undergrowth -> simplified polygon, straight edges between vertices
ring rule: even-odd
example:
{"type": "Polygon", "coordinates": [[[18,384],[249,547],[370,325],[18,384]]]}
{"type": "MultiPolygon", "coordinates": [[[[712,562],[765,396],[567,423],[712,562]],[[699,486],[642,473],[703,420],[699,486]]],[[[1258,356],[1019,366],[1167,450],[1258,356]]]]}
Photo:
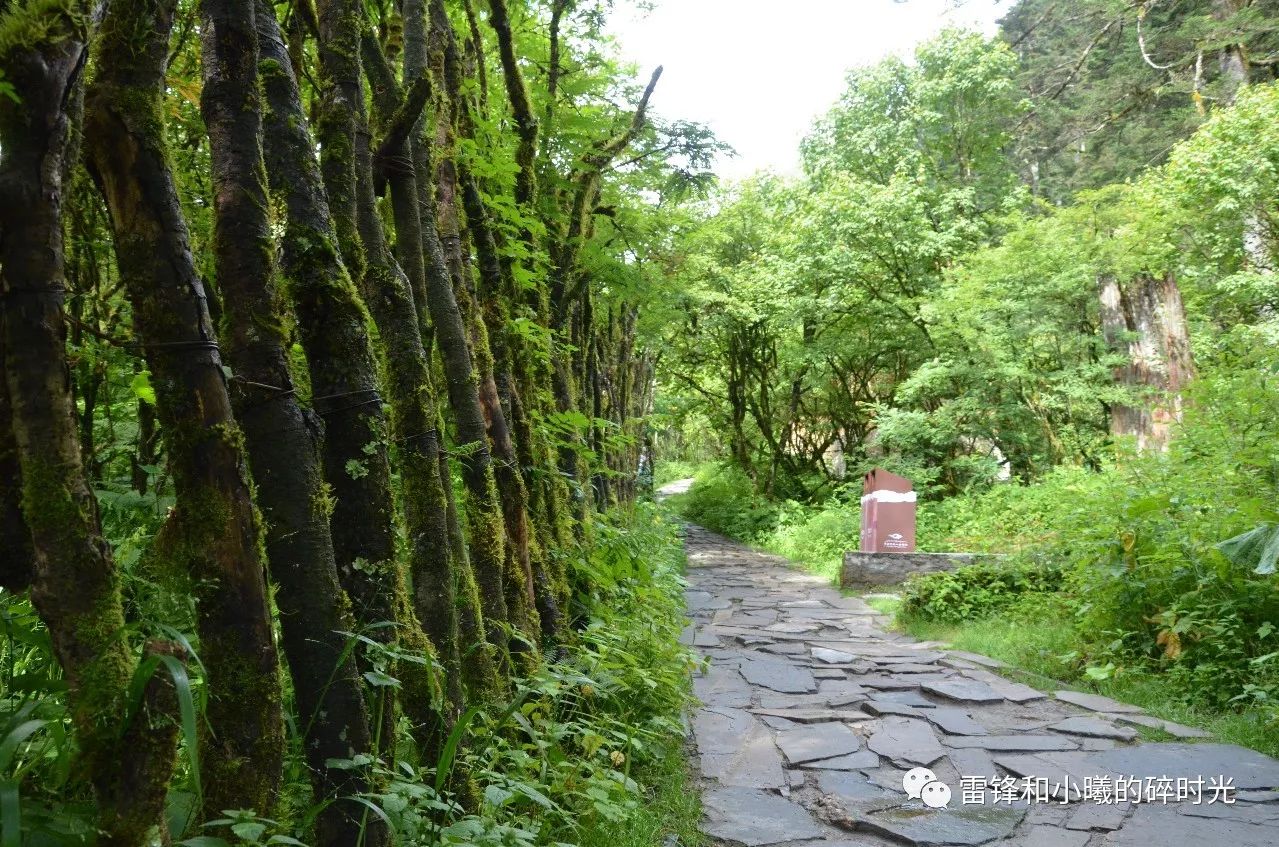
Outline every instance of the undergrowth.
{"type": "MultiPolygon", "coordinates": [[[[597,523],[594,546],[568,562],[573,569],[589,572],[592,595],[576,599],[583,614],[574,637],[533,675],[517,680],[510,700],[470,710],[462,716],[440,761],[383,763],[367,759],[347,763],[377,773],[378,790],[360,799],[369,815],[390,824],[396,845],[442,844],[503,845],[581,844],[614,847],[653,847],[672,834],[691,847],[697,845],[697,794],[687,790],[681,713],[690,701],[688,678],[692,657],[677,641],[682,625],[682,550],[673,524],[651,505],[645,504],[597,523]],[[478,804],[467,807],[447,789],[449,773],[468,773],[478,790],[478,804]]],[[[48,635],[23,597],[0,593],[0,790],[4,845],[92,845],[93,806],[77,775],[64,696],[66,687],[52,659],[48,635]]],[[[170,839],[190,847],[224,847],[226,840],[202,833],[204,826],[229,824],[237,844],[307,844],[316,808],[306,808],[305,770],[294,736],[292,778],[275,810],[228,810],[223,820],[201,824],[190,821],[195,798],[190,759],[183,758],[169,798],[170,839]]],[[[198,676],[185,688],[198,706],[202,686],[198,676]]]]}

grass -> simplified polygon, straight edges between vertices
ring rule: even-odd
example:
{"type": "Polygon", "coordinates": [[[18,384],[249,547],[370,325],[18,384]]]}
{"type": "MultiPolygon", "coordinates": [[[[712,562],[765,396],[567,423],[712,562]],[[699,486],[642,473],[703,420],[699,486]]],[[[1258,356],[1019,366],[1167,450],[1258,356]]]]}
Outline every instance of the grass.
{"type": "MultiPolygon", "coordinates": [[[[897,628],[917,638],[945,642],[955,648],[995,658],[1008,664],[1006,674],[1042,690],[1069,688],[1096,693],[1138,706],[1157,717],[1206,730],[1221,741],[1248,747],[1279,758],[1279,735],[1259,710],[1222,711],[1187,702],[1166,678],[1132,669],[1110,679],[1098,681],[1077,677],[1062,656],[1071,649],[1072,623],[1065,608],[1037,602],[1029,613],[1004,614],[954,625],[897,618],[897,628]]],[[[1141,735],[1149,740],[1172,740],[1165,732],[1140,728],[1141,735]]],[[[892,601],[867,601],[885,613],[892,601]]]]}
{"type": "Polygon", "coordinates": [[[673,843],[685,847],[702,847],[707,841],[699,829],[701,810],[700,792],[691,771],[691,765],[685,746],[673,743],[668,755],[661,757],[636,778],[648,788],[641,808],[621,822],[604,824],[582,834],[581,847],[669,847],[673,843]]]}
{"type": "Polygon", "coordinates": [[[900,608],[902,604],[901,598],[895,595],[881,594],[877,596],[866,596],[862,598],[871,608],[882,614],[895,616],[900,608]]]}
{"type": "MultiPolygon", "coordinates": [[[[646,788],[640,807],[622,821],[614,822],[605,821],[581,834],[580,847],[671,847],[672,843],[684,847],[701,847],[707,842],[699,828],[702,810],[700,793],[689,748],[682,739],[672,739],[665,750],[631,777],[646,788]]],[[[678,469],[665,480],[659,478],[658,484],[692,475],[678,469]]],[[[674,513],[667,505],[659,505],[659,509],[670,518],[674,513]]],[[[663,463],[658,469],[669,468],[672,463],[663,463]]]]}

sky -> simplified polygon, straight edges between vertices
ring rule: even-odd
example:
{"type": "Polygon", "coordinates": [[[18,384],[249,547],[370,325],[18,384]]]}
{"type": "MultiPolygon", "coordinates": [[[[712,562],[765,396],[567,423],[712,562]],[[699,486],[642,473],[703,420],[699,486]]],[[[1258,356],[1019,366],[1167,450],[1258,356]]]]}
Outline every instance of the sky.
{"type": "Polygon", "coordinates": [[[722,176],[734,180],[764,169],[791,176],[799,172],[798,144],[816,119],[839,98],[847,70],[871,64],[889,55],[910,56],[915,46],[948,26],[962,26],[994,34],[996,20],[1012,5],[1008,0],[800,0],[657,0],[653,11],[644,13],[626,0],[615,11],[611,27],[625,57],[638,63],[644,79],[658,63],[664,66],[663,76],[655,93],[652,108],[666,118],[708,123],[718,137],[736,149],[738,157],[721,159],[715,170],[722,176]]]}

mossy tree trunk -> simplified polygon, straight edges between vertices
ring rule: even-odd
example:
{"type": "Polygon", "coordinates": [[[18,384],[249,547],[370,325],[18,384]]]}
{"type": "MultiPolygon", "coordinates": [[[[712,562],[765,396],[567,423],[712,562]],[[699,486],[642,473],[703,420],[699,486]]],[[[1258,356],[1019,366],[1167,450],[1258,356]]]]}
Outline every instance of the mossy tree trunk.
{"type": "MultiPolygon", "coordinates": [[[[509,622],[528,638],[535,635],[528,584],[517,550],[508,550],[509,539],[495,475],[481,390],[485,377],[472,358],[489,357],[488,349],[472,348],[467,318],[459,301],[468,286],[460,223],[461,209],[454,148],[453,111],[450,93],[458,88],[456,57],[450,60],[449,51],[456,52],[451,25],[442,3],[430,2],[429,13],[432,34],[431,67],[436,90],[430,161],[432,191],[422,191],[423,208],[434,225],[425,235],[428,304],[442,358],[448,396],[462,456],[463,478],[467,491],[468,537],[472,561],[489,627],[489,639],[497,644],[504,639],[499,622],[509,622]]],[[[510,647],[518,652],[527,648],[523,639],[517,637],[510,640],[510,647]]]]}
{"type": "Polygon", "coordinates": [[[120,725],[137,662],[127,638],[119,574],[100,525],[97,504],[84,473],[66,351],[65,266],[61,204],[74,117],[68,106],[76,103],[89,39],[90,10],[73,3],[61,8],[6,7],[1,24],[31,31],[31,41],[8,46],[0,57],[4,80],[22,96],[0,102],[0,268],[0,381],[0,473],[3,477],[4,586],[18,591],[30,580],[32,601],[49,630],[56,657],[66,676],[71,718],[85,776],[99,804],[100,844],[129,847],[146,843],[160,818],[175,751],[175,723],[171,720],[172,692],[162,675],[150,677],[130,726],[120,725]],[[20,483],[22,515],[13,512],[20,483]]]}
{"type": "MultiPolygon", "coordinates": [[[[370,32],[362,36],[362,55],[383,137],[375,160],[389,189],[395,232],[395,250],[405,277],[395,283],[402,291],[369,292],[379,330],[387,339],[386,356],[396,414],[401,477],[405,484],[404,499],[415,609],[440,653],[449,679],[461,679],[461,656],[455,563],[449,536],[448,500],[438,466],[443,446],[438,426],[439,412],[422,333],[428,322],[425,302],[425,276],[417,179],[408,148],[411,128],[417,124],[429,89],[424,78],[406,78],[407,91],[402,91],[391,65],[370,32]]],[[[450,687],[455,715],[461,712],[461,687],[450,687]]],[[[478,659],[483,663],[490,654],[486,649],[478,659]]],[[[490,676],[489,687],[497,681],[490,676]]]]}
{"type": "Polygon", "coordinates": [[[281,783],[284,742],[279,665],[273,638],[258,520],[247,476],[241,433],[233,417],[226,379],[201,280],[196,271],[164,143],[161,109],[168,41],[175,6],[169,1],[119,0],[110,6],[102,27],[95,79],[86,96],[86,144],[89,165],[110,212],[118,265],[133,307],[135,325],[153,380],[177,501],[164,535],[164,551],[193,576],[202,663],[208,674],[207,729],[202,754],[205,813],[213,816],[236,807],[269,814],[281,783]]]}
{"type": "MultiPolygon", "coordinates": [[[[358,843],[368,809],[345,799],[368,791],[371,784],[363,769],[331,764],[371,753],[370,728],[360,681],[343,633],[352,629],[347,600],[339,583],[329,524],[329,502],[320,461],[320,422],[300,404],[291,378],[280,300],[277,292],[262,148],[262,108],[259,91],[255,14],[274,12],[255,9],[255,0],[202,0],[203,83],[201,104],[211,150],[216,271],[223,302],[223,333],[228,358],[235,371],[232,398],[246,441],[266,530],[266,549],[275,584],[285,653],[294,684],[305,754],[317,803],[323,805],[316,822],[316,843],[336,847],[358,843]]],[[[364,845],[385,844],[386,827],[375,818],[364,834],[364,845]]]]}
{"type": "MultiPolygon", "coordinates": [[[[307,361],[314,408],[324,422],[323,467],[333,506],[329,524],[339,579],[351,600],[357,629],[387,644],[395,641],[395,594],[398,583],[395,556],[395,520],[387,439],[388,427],[366,312],[343,260],[319,164],[287,48],[270,4],[258,0],[256,18],[261,59],[259,71],[268,107],[264,114],[264,151],[271,191],[282,197],[285,214],[280,266],[285,288],[298,316],[298,331],[307,361]]],[[[374,731],[376,748],[384,752],[393,747],[396,705],[384,687],[367,692],[374,731]]],[[[361,651],[356,653],[366,670],[374,659],[361,651]]],[[[356,262],[363,261],[357,241],[351,254],[356,262]]]]}
{"type": "MultiPolygon", "coordinates": [[[[352,202],[346,210],[354,213],[352,240],[343,251],[360,252],[365,260],[360,289],[378,328],[392,408],[391,429],[399,451],[415,460],[400,465],[411,536],[410,557],[419,562],[448,561],[447,506],[440,497],[438,519],[443,531],[431,538],[424,528],[437,518],[427,512],[430,499],[422,493],[438,485],[438,435],[430,390],[429,370],[413,295],[408,279],[392,254],[378,210],[374,188],[373,152],[364,100],[360,54],[360,7],[351,0],[326,0],[319,5],[322,83],[325,87],[323,126],[330,135],[322,137],[324,174],[330,195],[349,196],[352,202]]],[[[443,706],[437,679],[406,662],[399,667],[404,685],[401,698],[428,761],[445,725],[437,708],[443,706]]],[[[412,639],[404,646],[418,654],[435,651],[416,619],[416,606],[406,596],[400,604],[400,637],[412,639]]]]}

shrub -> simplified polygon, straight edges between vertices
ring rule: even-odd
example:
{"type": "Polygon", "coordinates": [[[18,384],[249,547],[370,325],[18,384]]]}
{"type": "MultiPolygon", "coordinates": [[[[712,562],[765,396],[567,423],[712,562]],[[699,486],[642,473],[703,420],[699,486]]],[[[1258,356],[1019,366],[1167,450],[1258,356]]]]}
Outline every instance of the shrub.
{"type": "Polygon", "coordinates": [[[983,562],[962,566],[953,571],[924,574],[909,578],[903,589],[903,598],[899,613],[905,619],[915,618],[947,623],[953,623],[985,617],[1005,609],[1029,595],[1056,592],[1062,585],[1061,568],[1024,561],[1008,562],[983,562]]]}
{"type": "Polygon", "coordinates": [[[736,467],[725,465],[710,465],[702,468],[695,476],[694,485],[688,493],[672,498],[673,505],[687,519],[712,531],[743,541],[757,543],[776,528],[781,510],[780,505],[756,493],[750,478],[736,467]]]}

